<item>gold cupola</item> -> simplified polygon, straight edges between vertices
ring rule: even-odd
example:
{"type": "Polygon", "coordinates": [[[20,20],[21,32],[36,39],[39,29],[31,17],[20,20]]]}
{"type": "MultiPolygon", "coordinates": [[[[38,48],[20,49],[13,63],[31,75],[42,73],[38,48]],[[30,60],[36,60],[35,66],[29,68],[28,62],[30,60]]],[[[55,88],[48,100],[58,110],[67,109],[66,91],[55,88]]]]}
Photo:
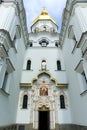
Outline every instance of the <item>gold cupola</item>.
{"type": "Polygon", "coordinates": [[[56,22],[53,18],[49,16],[47,10],[45,9],[43,9],[40,15],[33,21],[33,25],[39,21],[47,20],[53,22],[55,25],[56,23],[56,22]]]}

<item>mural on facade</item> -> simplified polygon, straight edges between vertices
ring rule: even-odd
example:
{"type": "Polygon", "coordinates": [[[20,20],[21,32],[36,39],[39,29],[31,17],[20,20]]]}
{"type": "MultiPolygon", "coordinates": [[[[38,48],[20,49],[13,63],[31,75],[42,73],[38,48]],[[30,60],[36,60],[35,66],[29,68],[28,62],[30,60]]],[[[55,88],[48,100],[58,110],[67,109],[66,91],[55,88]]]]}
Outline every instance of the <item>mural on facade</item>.
{"type": "Polygon", "coordinates": [[[40,94],[41,96],[45,96],[48,95],[48,88],[45,86],[44,86],[40,88],[40,94]]]}

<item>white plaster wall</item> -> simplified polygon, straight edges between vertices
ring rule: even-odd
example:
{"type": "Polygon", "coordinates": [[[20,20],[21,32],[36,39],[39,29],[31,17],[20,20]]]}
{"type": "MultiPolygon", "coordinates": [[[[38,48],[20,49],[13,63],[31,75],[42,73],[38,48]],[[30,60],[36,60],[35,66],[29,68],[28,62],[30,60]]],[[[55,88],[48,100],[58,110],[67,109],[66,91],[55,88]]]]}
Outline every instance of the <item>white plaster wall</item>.
{"type": "Polygon", "coordinates": [[[27,108],[27,110],[25,109],[21,109],[23,110],[18,110],[17,114],[17,118],[16,122],[17,124],[21,123],[19,124],[25,124],[23,123],[28,124],[30,123],[30,112],[27,108]]]}
{"type": "Polygon", "coordinates": [[[24,62],[22,75],[21,82],[23,83],[27,83],[32,82],[32,79],[36,77],[39,72],[40,74],[41,70],[41,62],[44,58],[45,59],[47,64],[47,68],[48,72],[50,72],[53,77],[60,83],[67,83],[66,71],[65,70],[64,62],[62,54],[62,51],[60,49],[56,48],[48,48],[42,47],[40,48],[28,48],[26,51],[26,53],[24,62]],[[57,71],[57,67],[56,62],[58,60],[62,61],[61,62],[62,71],[57,71]],[[29,71],[30,70],[26,70],[27,60],[31,59],[29,60],[31,60],[31,70],[29,71]]]}
{"type": "Polygon", "coordinates": [[[53,47],[54,46],[55,48],[55,42],[58,41],[59,41],[59,34],[57,33],[49,33],[45,31],[41,32],[35,33],[30,33],[29,35],[29,39],[33,44],[34,47],[37,47],[35,46],[40,47],[42,46],[38,43],[43,39],[45,39],[50,42],[49,43],[47,46],[49,47],[53,47]]]}
{"type": "MultiPolygon", "coordinates": [[[[75,70],[76,65],[78,64],[81,58],[81,50],[76,48],[74,52],[75,53],[72,53],[72,49],[71,48],[73,47],[73,43],[72,40],[68,39],[68,32],[66,32],[66,36],[64,41],[63,52],[64,59],[65,63],[66,71],[68,79],[69,86],[68,91],[69,89],[69,94],[71,110],[72,116],[72,123],[74,124],[83,125],[87,125],[87,117],[86,113],[87,103],[86,101],[87,97],[87,93],[85,93],[82,95],[80,95],[80,87],[78,79],[77,72],[75,70]]],[[[74,26],[74,31],[76,35],[77,40],[78,42],[83,31],[82,29],[82,32],[81,31],[82,27],[83,29],[84,24],[85,24],[86,27],[85,20],[83,24],[82,20],[83,22],[83,16],[84,18],[86,12],[85,11],[86,9],[79,10],[80,7],[78,7],[77,9],[76,7],[76,12],[73,17],[75,18],[72,19],[71,17],[71,20],[69,24],[71,24],[71,22],[74,26]],[[81,13],[79,12],[80,10],[81,12],[81,13]],[[77,29],[78,27],[78,31],[77,29]],[[81,19],[78,19],[79,18],[81,19]]]]}
{"type": "Polygon", "coordinates": [[[70,19],[70,25],[73,25],[73,28],[76,39],[78,42],[80,40],[82,33],[86,32],[87,30],[87,15],[86,17],[87,9],[87,4],[86,3],[81,5],[76,5],[76,7],[75,7],[71,18],[70,19]]]}
{"type": "Polygon", "coordinates": [[[68,92],[68,88],[67,90],[64,90],[64,92],[66,96],[65,100],[66,108],[64,109],[60,109],[60,104],[58,107],[58,123],[61,124],[71,124],[72,123],[71,110],[70,101],[68,92]]]}
{"type": "Polygon", "coordinates": [[[14,26],[18,25],[18,20],[16,14],[15,10],[16,12],[14,4],[10,3],[4,3],[0,5],[0,12],[2,12],[4,13],[1,13],[0,18],[0,29],[3,29],[9,32],[10,35],[12,40],[13,40],[16,30],[16,27],[14,26]]]}
{"type": "Polygon", "coordinates": [[[32,31],[34,31],[36,27],[40,29],[42,28],[40,27],[47,25],[48,28],[54,28],[57,32],[57,27],[54,23],[49,20],[46,21],[46,20],[42,21],[39,21],[32,26],[32,31]]]}
{"type": "MultiPolygon", "coordinates": [[[[30,121],[30,106],[28,104],[28,108],[27,109],[23,109],[22,107],[23,103],[23,90],[20,90],[18,102],[17,115],[16,121],[17,125],[19,123],[29,123],[30,121]]],[[[27,101],[30,102],[30,99],[27,101]]],[[[29,104],[31,103],[27,103],[29,104]]],[[[29,95],[28,94],[28,96],[29,96],[29,95]]]]}
{"type": "Polygon", "coordinates": [[[58,113],[58,120],[59,122],[57,123],[62,124],[71,124],[72,123],[70,110],[64,109],[63,110],[59,110],[58,113]]]}
{"type": "MultiPolygon", "coordinates": [[[[21,76],[23,61],[24,58],[25,48],[22,34],[21,33],[21,38],[16,40],[16,43],[15,43],[17,47],[17,52],[13,49],[15,48],[10,48],[8,54],[8,56],[12,63],[15,69],[15,71],[13,71],[13,72],[9,74],[9,84],[7,84],[6,89],[8,89],[8,91],[9,95],[4,92],[0,90],[0,118],[1,116],[0,121],[0,126],[4,126],[12,124],[15,124],[16,122],[17,109],[18,103],[19,89],[20,91],[19,86],[21,76]]],[[[15,33],[14,33],[16,29],[17,20],[16,22],[17,19],[18,20],[15,14],[15,9],[12,5],[11,6],[9,2],[7,5],[3,4],[0,4],[0,12],[2,12],[4,13],[1,13],[0,18],[0,29],[3,29],[9,32],[11,37],[11,41],[12,39],[13,41],[12,37],[13,38],[15,33]],[[14,19],[16,18],[16,20],[14,19]]],[[[0,76],[2,76],[4,71],[3,69],[2,73],[0,70],[0,76]]]]}
{"type": "Polygon", "coordinates": [[[82,32],[83,32],[87,31],[86,27],[87,29],[87,16],[85,15],[87,12],[87,4],[83,4],[85,5],[80,6],[82,5],[76,7],[75,9],[75,13],[79,21],[79,24],[81,28],[82,32]]]}
{"type": "MultiPolygon", "coordinates": [[[[18,103],[19,87],[20,80],[21,76],[22,67],[23,63],[24,51],[25,46],[24,48],[24,44],[22,40],[21,38],[20,43],[18,41],[18,45],[17,54],[14,55],[14,49],[12,54],[11,52],[11,58],[13,55],[13,59],[15,59],[15,72],[14,70],[11,74],[10,72],[10,76],[9,79],[10,77],[9,90],[9,95],[7,95],[3,92],[0,91],[0,116],[3,118],[0,118],[0,126],[12,124],[14,124],[16,121],[17,107],[18,103]],[[20,45],[21,43],[21,47],[20,49],[20,45]]],[[[8,87],[7,85],[6,87],[8,87]]]]}

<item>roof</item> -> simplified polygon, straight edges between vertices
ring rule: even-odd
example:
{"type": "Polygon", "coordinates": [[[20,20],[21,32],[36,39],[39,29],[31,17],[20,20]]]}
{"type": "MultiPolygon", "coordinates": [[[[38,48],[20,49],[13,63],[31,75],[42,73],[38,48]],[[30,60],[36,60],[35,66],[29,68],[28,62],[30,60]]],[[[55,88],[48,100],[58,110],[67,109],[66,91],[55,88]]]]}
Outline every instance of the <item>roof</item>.
{"type": "Polygon", "coordinates": [[[39,21],[45,20],[49,20],[55,24],[56,24],[56,22],[53,18],[49,16],[47,11],[44,9],[43,9],[40,15],[33,21],[33,25],[39,21]]]}

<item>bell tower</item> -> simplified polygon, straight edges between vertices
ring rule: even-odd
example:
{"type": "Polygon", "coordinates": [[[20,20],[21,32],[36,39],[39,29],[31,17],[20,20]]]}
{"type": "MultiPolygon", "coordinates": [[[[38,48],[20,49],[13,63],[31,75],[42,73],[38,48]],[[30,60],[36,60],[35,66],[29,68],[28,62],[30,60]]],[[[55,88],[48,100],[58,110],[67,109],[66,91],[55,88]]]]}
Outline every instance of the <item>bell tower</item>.
{"type": "Polygon", "coordinates": [[[59,42],[59,38],[58,27],[55,20],[50,16],[49,15],[46,9],[43,9],[40,14],[33,22],[31,27],[31,31],[29,34],[29,42],[27,45],[25,56],[21,80],[20,85],[20,90],[19,101],[17,119],[18,124],[19,122],[29,126],[29,129],[32,125],[33,129],[42,130],[46,129],[47,130],[52,130],[58,128],[59,123],[62,123],[63,121],[61,117],[65,118],[66,112],[69,116],[67,120],[70,120],[70,110],[68,107],[69,103],[68,96],[68,86],[65,68],[62,51],[61,46],[59,42]],[[23,114],[23,119],[20,118],[20,114],[23,114]],[[25,101],[25,107],[23,104],[25,101]]]}

